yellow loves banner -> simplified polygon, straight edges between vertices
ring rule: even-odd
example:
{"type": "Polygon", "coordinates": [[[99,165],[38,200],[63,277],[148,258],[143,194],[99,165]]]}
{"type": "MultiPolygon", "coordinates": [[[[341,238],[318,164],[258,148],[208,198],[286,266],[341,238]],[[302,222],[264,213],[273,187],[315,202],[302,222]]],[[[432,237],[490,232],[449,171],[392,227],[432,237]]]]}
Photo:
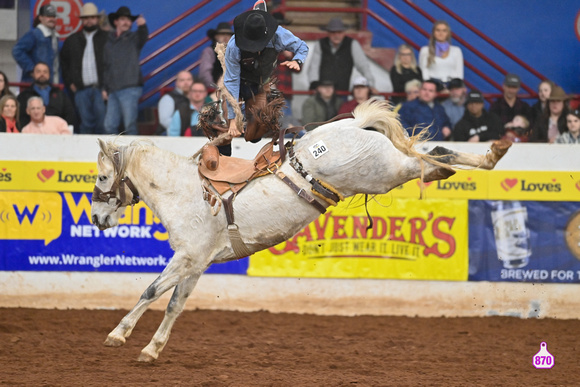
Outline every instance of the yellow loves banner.
{"type": "Polygon", "coordinates": [[[290,240],[251,256],[247,275],[262,276],[345,278],[383,278],[439,280],[468,280],[468,213],[467,200],[450,200],[432,199],[420,201],[409,199],[392,200],[385,194],[368,203],[374,225],[372,229],[367,230],[368,221],[363,204],[363,196],[357,196],[353,201],[347,200],[322,215],[290,240]]]}

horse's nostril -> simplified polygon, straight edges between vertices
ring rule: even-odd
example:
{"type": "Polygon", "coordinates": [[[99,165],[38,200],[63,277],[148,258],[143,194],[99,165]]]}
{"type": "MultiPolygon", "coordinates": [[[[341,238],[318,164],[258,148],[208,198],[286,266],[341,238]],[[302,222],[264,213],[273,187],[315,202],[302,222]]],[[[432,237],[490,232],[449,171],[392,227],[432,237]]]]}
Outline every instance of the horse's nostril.
{"type": "Polygon", "coordinates": [[[98,225],[98,219],[97,215],[93,215],[92,218],[92,222],[94,225],[98,225]]]}
{"type": "Polygon", "coordinates": [[[103,225],[107,225],[109,221],[110,217],[111,216],[107,215],[104,220],[103,223],[103,225]]]}

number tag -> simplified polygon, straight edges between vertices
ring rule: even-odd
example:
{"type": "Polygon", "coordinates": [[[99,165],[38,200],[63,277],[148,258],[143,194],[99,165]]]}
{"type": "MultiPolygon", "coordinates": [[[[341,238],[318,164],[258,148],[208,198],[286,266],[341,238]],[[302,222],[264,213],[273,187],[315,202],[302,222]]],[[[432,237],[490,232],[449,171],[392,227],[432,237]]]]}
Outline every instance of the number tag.
{"type": "Polygon", "coordinates": [[[320,141],[309,147],[309,150],[315,159],[317,159],[329,151],[323,141],[320,141]]]}

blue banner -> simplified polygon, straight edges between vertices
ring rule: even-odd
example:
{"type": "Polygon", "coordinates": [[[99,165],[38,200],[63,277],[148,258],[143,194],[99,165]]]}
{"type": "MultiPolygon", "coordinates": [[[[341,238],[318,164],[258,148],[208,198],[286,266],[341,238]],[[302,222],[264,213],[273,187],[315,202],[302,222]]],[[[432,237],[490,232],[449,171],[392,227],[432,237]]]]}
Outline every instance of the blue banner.
{"type": "Polygon", "coordinates": [[[580,202],[490,201],[469,201],[469,280],[480,281],[494,281],[556,283],[580,283],[580,202]]]}
{"type": "MultiPolygon", "coordinates": [[[[161,272],[169,262],[174,253],[170,247],[166,230],[148,207],[142,203],[127,208],[121,219],[119,226],[102,231],[92,225],[89,219],[91,209],[90,194],[76,193],[0,191],[0,270],[7,271],[88,271],[111,272],[161,272]]],[[[246,274],[248,266],[248,257],[240,260],[210,266],[206,273],[246,274]]],[[[197,238],[194,233],[191,238],[197,238]]]]}

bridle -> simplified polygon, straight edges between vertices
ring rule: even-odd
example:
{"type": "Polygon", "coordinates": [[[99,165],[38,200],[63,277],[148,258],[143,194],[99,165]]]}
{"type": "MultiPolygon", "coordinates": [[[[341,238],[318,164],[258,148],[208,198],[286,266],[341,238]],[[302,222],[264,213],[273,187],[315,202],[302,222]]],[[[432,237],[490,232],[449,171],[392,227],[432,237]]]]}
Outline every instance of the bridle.
{"type": "Polygon", "coordinates": [[[92,196],[92,202],[103,202],[107,203],[112,199],[116,199],[116,211],[120,206],[133,205],[139,203],[140,199],[138,191],[128,176],[119,179],[120,161],[119,152],[115,152],[112,159],[113,165],[115,171],[116,177],[109,191],[105,192],[95,185],[92,196]],[[124,185],[132,192],[132,198],[128,202],[127,198],[124,185]],[[117,198],[117,190],[119,194],[117,198]]]}

